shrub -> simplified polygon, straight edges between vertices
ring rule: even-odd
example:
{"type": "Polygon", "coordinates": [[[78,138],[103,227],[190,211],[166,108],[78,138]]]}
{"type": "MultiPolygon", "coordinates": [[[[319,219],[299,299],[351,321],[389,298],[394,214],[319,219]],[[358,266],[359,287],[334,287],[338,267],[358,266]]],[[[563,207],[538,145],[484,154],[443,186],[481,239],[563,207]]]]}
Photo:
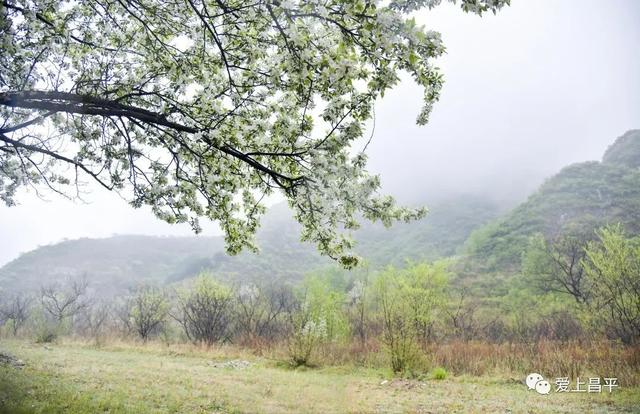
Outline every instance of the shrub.
{"type": "Polygon", "coordinates": [[[218,282],[210,275],[201,275],[195,282],[193,288],[180,291],[177,299],[178,313],[174,317],[181,325],[187,337],[193,342],[204,343],[209,346],[214,343],[225,339],[228,333],[228,326],[230,322],[232,298],[231,290],[218,282]]]}
{"type": "Polygon", "coordinates": [[[343,306],[346,300],[344,293],[333,286],[329,279],[316,276],[311,276],[304,281],[304,289],[299,295],[300,299],[296,308],[292,310],[290,316],[292,335],[289,340],[289,353],[294,366],[309,365],[311,358],[321,345],[344,338],[348,332],[348,324],[346,316],[343,310],[343,306]]]}
{"type": "Polygon", "coordinates": [[[382,318],[383,332],[383,340],[390,357],[391,368],[397,373],[413,370],[419,358],[418,343],[425,344],[428,339],[431,326],[434,320],[435,312],[444,302],[447,277],[446,262],[441,262],[432,265],[426,264],[417,264],[402,270],[390,268],[380,274],[376,281],[376,292],[382,318]]]}
{"type": "Polygon", "coordinates": [[[159,332],[166,319],[168,312],[168,302],[164,293],[158,289],[150,287],[142,287],[133,298],[129,307],[129,317],[131,325],[143,341],[147,341],[152,334],[159,332]]]}
{"type": "Polygon", "coordinates": [[[317,348],[327,339],[327,331],[325,319],[320,319],[318,321],[310,319],[300,323],[294,332],[289,342],[289,352],[293,366],[309,366],[312,357],[317,348]]]}
{"type": "Polygon", "coordinates": [[[58,337],[61,330],[61,325],[43,312],[38,312],[32,320],[34,339],[36,343],[53,343],[58,337]]]}
{"type": "Polygon", "coordinates": [[[619,339],[628,344],[640,343],[640,237],[627,238],[621,225],[601,229],[596,233],[600,239],[598,243],[590,242],[586,250],[587,259],[584,264],[587,275],[593,287],[593,308],[599,311],[597,315],[603,319],[602,325],[609,335],[619,339]]]}
{"type": "Polygon", "coordinates": [[[448,373],[445,369],[441,367],[438,367],[433,370],[432,375],[433,379],[438,380],[443,380],[447,378],[448,374],[448,373]]]}
{"type": "Polygon", "coordinates": [[[57,338],[57,332],[54,330],[47,329],[43,329],[36,332],[35,342],[38,343],[50,343],[54,342],[57,338]]]}

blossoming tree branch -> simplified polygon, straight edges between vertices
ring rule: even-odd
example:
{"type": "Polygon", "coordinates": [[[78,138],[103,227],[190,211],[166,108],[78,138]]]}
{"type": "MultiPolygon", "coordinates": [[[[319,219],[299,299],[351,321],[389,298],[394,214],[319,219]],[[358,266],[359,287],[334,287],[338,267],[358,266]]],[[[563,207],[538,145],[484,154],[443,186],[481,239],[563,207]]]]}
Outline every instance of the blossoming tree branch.
{"type": "MultiPolygon", "coordinates": [[[[422,217],[426,210],[398,207],[391,197],[378,195],[380,179],[366,172],[366,154],[352,150],[353,143],[362,137],[377,98],[398,82],[400,71],[408,72],[424,90],[424,104],[416,122],[425,124],[442,87],[442,76],[431,62],[445,51],[438,33],[417,26],[410,13],[439,5],[440,0],[400,0],[385,2],[358,0],[111,0],[59,1],[3,0],[0,11],[0,197],[7,205],[14,205],[16,190],[23,186],[46,189],[74,198],[80,196],[82,184],[91,180],[128,198],[134,207],[149,205],[158,217],[170,223],[187,222],[199,232],[199,217],[218,221],[225,233],[228,252],[235,253],[246,247],[254,249],[253,237],[264,209],[263,198],[275,191],[284,194],[302,227],[302,239],[316,243],[320,251],[348,267],[356,264],[349,232],[357,227],[360,217],[385,223],[422,217]]],[[[498,11],[510,0],[460,0],[462,10],[479,14],[498,11]]]]}

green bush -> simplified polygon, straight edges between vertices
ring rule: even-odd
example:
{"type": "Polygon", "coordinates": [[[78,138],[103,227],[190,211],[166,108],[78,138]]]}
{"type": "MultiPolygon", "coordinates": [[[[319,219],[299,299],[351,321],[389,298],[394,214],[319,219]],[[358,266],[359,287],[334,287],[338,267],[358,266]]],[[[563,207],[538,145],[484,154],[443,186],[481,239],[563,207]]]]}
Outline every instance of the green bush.
{"type": "Polygon", "coordinates": [[[586,250],[585,270],[589,283],[592,287],[592,300],[591,305],[598,324],[603,328],[608,337],[622,340],[625,344],[640,344],[640,237],[627,237],[621,224],[600,229],[597,233],[600,240],[596,242],[590,242],[586,250]]]}
{"type": "Polygon", "coordinates": [[[65,329],[69,326],[63,326],[63,324],[53,319],[47,314],[41,310],[34,313],[30,323],[30,330],[36,343],[50,343],[55,342],[60,335],[65,333],[65,329]]]}
{"type": "Polygon", "coordinates": [[[443,307],[446,301],[446,289],[449,276],[448,267],[449,263],[445,261],[430,263],[411,264],[404,269],[397,269],[390,267],[378,274],[375,284],[375,288],[383,331],[383,343],[389,355],[392,370],[396,373],[411,372],[419,365],[420,354],[419,347],[427,343],[432,326],[436,319],[437,310],[443,307]]]}
{"type": "Polygon", "coordinates": [[[433,379],[438,380],[443,380],[447,378],[448,374],[448,373],[445,368],[440,367],[438,367],[433,370],[432,375],[433,379]]]}

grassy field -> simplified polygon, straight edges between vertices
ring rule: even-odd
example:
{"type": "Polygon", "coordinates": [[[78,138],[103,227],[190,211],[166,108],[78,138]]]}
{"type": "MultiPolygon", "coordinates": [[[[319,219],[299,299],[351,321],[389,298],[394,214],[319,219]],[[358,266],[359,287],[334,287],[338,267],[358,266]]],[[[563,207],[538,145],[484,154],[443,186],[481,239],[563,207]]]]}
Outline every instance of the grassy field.
{"type": "Polygon", "coordinates": [[[312,369],[291,369],[283,362],[251,356],[229,349],[202,351],[179,347],[112,345],[98,348],[77,343],[64,343],[45,346],[21,341],[1,341],[0,350],[24,360],[25,366],[20,368],[0,363],[0,412],[5,413],[407,413],[535,413],[554,412],[573,413],[640,412],[640,389],[622,386],[612,393],[593,394],[555,393],[545,396],[527,390],[519,378],[473,377],[452,377],[442,380],[412,380],[394,379],[386,371],[347,367],[332,367],[312,369]],[[232,368],[216,366],[220,361],[247,359],[251,364],[245,368],[232,368]]]}

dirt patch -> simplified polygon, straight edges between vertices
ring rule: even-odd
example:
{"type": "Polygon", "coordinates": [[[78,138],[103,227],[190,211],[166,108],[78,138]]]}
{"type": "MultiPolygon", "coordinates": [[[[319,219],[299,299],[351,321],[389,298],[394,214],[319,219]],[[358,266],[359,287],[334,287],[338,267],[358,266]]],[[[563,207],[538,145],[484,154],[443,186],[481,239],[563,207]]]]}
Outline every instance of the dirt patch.
{"type": "Polygon", "coordinates": [[[240,369],[245,369],[251,366],[251,362],[244,360],[229,360],[231,361],[219,362],[210,362],[209,365],[215,368],[219,368],[240,369]]]}
{"type": "Polygon", "coordinates": [[[12,355],[2,351],[0,351],[0,364],[7,365],[11,366],[15,368],[21,368],[25,366],[25,364],[23,360],[17,358],[12,355]]]}
{"type": "Polygon", "coordinates": [[[385,380],[380,383],[381,386],[396,389],[404,390],[408,390],[419,389],[427,387],[426,383],[421,381],[405,379],[394,379],[390,380],[385,380]]]}

